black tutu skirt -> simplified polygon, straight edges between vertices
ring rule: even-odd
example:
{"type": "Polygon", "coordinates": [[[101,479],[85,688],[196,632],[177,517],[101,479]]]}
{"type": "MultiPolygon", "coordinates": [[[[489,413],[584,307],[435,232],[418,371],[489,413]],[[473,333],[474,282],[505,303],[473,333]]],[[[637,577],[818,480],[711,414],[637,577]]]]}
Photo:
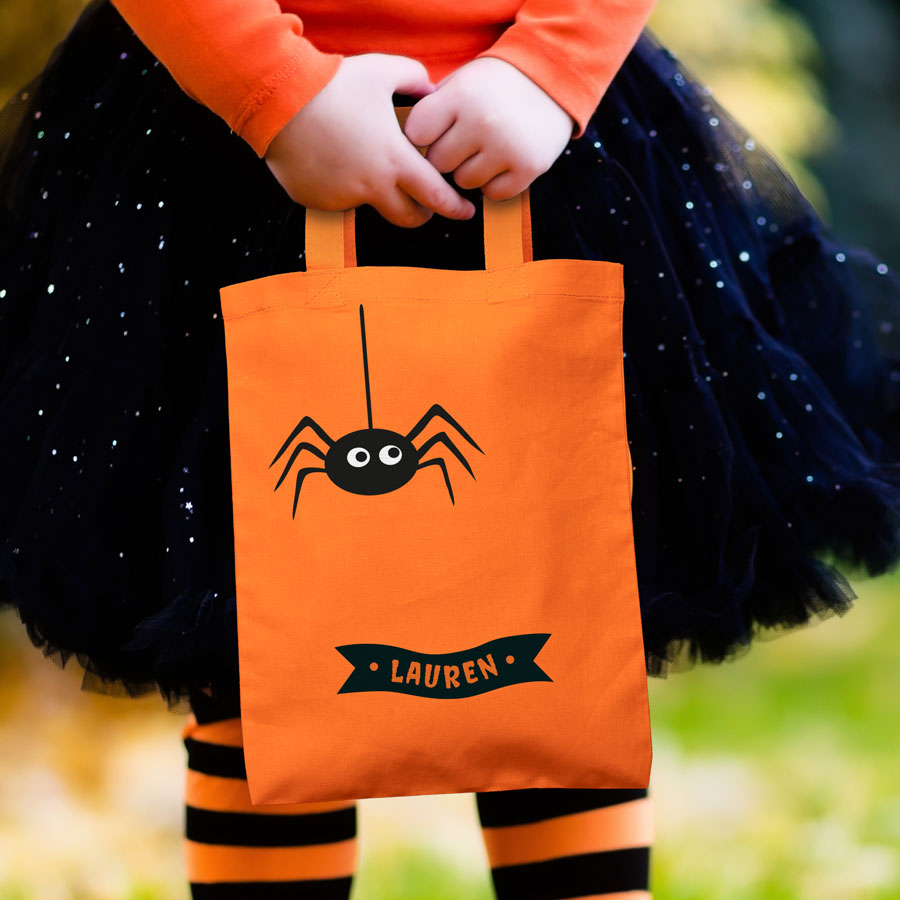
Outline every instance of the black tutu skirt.
{"type": "MultiPolygon", "coordinates": [[[[135,696],[158,688],[171,709],[193,693],[235,697],[238,669],[225,344],[218,290],[222,285],[304,268],[304,209],[289,198],[260,159],[219,117],[187,96],[106,0],[92,0],[37,77],[8,100],[0,116],[0,605],[15,608],[33,643],[62,665],[73,653],[85,670],[84,689],[135,696]]],[[[768,637],[850,608],[856,596],[846,576],[883,574],[900,560],[900,279],[864,249],[842,244],[832,235],[776,160],[723,109],[675,56],[645,29],[591,119],[589,127],[531,187],[534,258],[588,258],[625,264],[624,337],[627,426],[634,467],[633,522],[647,672],[651,677],[736,658],[758,637],[768,637]]],[[[468,191],[480,213],[464,223],[437,216],[415,230],[390,225],[369,205],[358,209],[358,265],[410,265],[456,269],[484,267],[479,189],[468,191]]],[[[416,102],[395,94],[396,106],[416,102]]]]}

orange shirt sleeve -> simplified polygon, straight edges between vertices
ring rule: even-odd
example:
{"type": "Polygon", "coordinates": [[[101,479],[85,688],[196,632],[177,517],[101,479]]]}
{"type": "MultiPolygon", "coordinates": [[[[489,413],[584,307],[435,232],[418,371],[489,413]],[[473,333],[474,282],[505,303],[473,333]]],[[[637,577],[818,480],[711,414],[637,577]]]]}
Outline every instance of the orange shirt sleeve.
{"type": "Polygon", "coordinates": [[[303,24],[296,14],[283,12],[276,0],[111,0],[114,6],[142,41],[190,97],[217,113],[262,159],[271,140],[291,118],[331,80],[339,66],[343,55],[319,51],[303,34],[303,24]]]}
{"type": "MultiPolygon", "coordinates": [[[[111,0],[116,9],[187,94],[216,113],[262,157],[280,129],[333,78],[344,56],[320,51],[304,36],[302,20],[294,13],[283,12],[277,0],[111,0]]],[[[576,122],[572,137],[580,137],[600,100],[640,34],[655,0],[524,0],[513,22],[491,46],[477,55],[504,58],[546,91],[576,122]]],[[[371,16],[378,17],[377,2],[372,3],[371,16]]]]}
{"type": "Polygon", "coordinates": [[[655,5],[655,0],[525,0],[517,13],[515,22],[509,26],[492,46],[477,55],[501,58],[515,66],[537,84],[571,115],[577,124],[572,138],[582,137],[590,118],[628,54],[635,44],[655,5]]]}

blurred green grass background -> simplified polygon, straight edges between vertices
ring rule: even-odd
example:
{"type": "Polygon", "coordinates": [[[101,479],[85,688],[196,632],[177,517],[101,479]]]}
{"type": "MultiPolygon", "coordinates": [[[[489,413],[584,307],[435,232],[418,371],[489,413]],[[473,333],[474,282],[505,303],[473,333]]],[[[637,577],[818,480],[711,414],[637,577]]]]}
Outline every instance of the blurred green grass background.
{"type": "MultiPolygon", "coordinates": [[[[900,681],[896,673],[900,627],[900,572],[870,580],[847,573],[859,597],[849,613],[758,644],[739,661],[649,680],[654,749],[650,794],[654,798],[657,838],[651,853],[651,889],[658,900],[900,900],[900,681]]],[[[188,900],[181,849],[185,753],[179,737],[185,718],[168,712],[157,696],[128,701],[80,692],[81,673],[74,661],[60,671],[32,647],[14,614],[0,615],[0,900],[188,900]]],[[[868,170],[830,170],[824,159],[885,153],[900,130],[894,107],[874,105],[868,120],[895,136],[869,143],[856,117],[852,129],[827,85],[841,65],[837,43],[827,61],[821,45],[837,4],[793,4],[762,0],[660,0],[649,24],[757,138],[777,154],[818,210],[850,240],[871,232],[888,254],[900,245],[897,184],[871,182],[871,193],[889,207],[885,227],[865,199],[868,170]]],[[[359,802],[360,858],[351,900],[491,900],[493,893],[472,794],[368,800],[359,802]]],[[[0,85],[5,99],[34,74],[79,12],[81,0],[0,0],[0,85]]],[[[872,1],[845,14],[848,29],[874,26],[889,4],[872,1]]],[[[882,65],[876,77],[898,90],[897,74],[882,65]]]]}

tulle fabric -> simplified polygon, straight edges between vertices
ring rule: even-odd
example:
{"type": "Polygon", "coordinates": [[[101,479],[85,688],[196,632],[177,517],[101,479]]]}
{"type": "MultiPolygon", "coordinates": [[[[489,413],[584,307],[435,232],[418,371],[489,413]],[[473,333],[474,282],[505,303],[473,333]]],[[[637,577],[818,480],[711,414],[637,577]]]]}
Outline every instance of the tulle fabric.
{"type": "MultiPolygon", "coordinates": [[[[239,692],[224,333],[217,289],[226,284],[303,268],[304,211],[285,194],[263,163],[217,116],[187,97],[106,0],[93,0],[42,71],[0,110],[0,386],[0,606],[15,608],[33,643],[62,666],[73,654],[85,670],[84,689],[135,696],[157,689],[173,709],[190,693],[230,704],[239,692]]],[[[657,677],[743,656],[753,642],[850,609],[856,596],[847,575],[881,575],[900,561],[900,282],[884,262],[833,237],[774,158],[736,123],[684,66],[646,29],[600,104],[588,128],[531,187],[534,258],[573,257],[623,262],[626,286],[624,335],[627,423],[634,468],[633,518],[647,673],[657,677]]],[[[358,209],[358,264],[482,268],[481,217],[459,223],[437,216],[417,230],[391,226],[369,206],[358,209]]],[[[348,123],[347,140],[365,139],[348,123]]],[[[462,192],[479,205],[480,190],[462,192]]]]}

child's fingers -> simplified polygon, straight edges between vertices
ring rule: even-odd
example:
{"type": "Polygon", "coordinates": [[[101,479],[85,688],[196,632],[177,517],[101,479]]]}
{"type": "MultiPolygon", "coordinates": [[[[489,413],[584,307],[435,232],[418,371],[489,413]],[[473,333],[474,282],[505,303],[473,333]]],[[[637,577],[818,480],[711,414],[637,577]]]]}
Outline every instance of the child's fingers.
{"type": "Polygon", "coordinates": [[[463,197],[443,178],[439,172],[416,151],[411,146],[409,159],[397,180],[397,185],[419,204],[445,217],[453,219],[469,219],[476,211],[472,203],[463,197]]]}
{"type": "Polygon", "coordinates": [[[428,146],[438,140],[454,123],[456,119],[455,107],[446,102],[430,102],[429,96],[440,97],[437,93],[420,99],[412,109],[409,114],[404,127],[404,133],[413,144],[420,147],[428,146]]]}
{"type": "Polygon", "coordinates": [[[425,158],[429,162],[441,173],[452,172],[468,159],[480,151],[481,143],[471,132],[467,132],[457,125],[448,130],[429,146],[425,158]]]}
{"type": "Polygon", "coordinates": [[[502,171],[497,162],[484,153],[476,153],[454,170],[454,180],[461,189],[473,189],[482,186],[502,171]]]}
{"type": "Polygon", "coordinates": [[[527,178],[510,170],[506,170],[488,181],[482,187],[482,194],[489,199],[497,201],[513,198],[526,189],[530,184],[527,178]]]}
{"type": "Polygon", "coordinates": [[[410,228],[417,227],[423,224],[433,216],[433,212],[417,203],[398,186],[394,187],[378,198],[370,201],[371,205],[388,221],[400,227],[410,228]]]}
{"type": "Polygon", "coordinates": [[[424,64],[410,57],[395,55],[385,54],[391,61],[390,83],[393,87],[393,92],[414,96],[428,94],[436,88],[429,77],[427,69],[424,64]]]}

